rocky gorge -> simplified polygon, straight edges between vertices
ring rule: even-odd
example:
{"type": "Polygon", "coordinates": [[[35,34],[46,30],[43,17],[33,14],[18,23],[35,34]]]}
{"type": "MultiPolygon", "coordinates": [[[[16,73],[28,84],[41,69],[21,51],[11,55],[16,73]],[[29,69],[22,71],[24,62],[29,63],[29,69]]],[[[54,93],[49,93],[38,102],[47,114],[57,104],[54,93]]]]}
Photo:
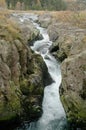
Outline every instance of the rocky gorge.
{"type": "Polygon", "coordinates": [[[46,14],[39,16],[39,21],[38,21],[41,25],[42,26],[47,28],[50,39],[51,40],[53,41],[53,45],[50,47],[50,51],[56,58],[58,60],[61,62],[62,83],[60,88],[60,92],[61,100],[65,110],[67,117],[69,123],[71,124],[70,127],[75,129],[79,128],[83,130],[85,130],[86,128],[86,29],[80,28],[71,24],[67,22],[63,22],[59,21],[59,19],[56,20],[55,18],[53,21],[53,16],[50,14],[46,14]]]}
{"type": "Polygon", "coordinates": [[[4,125],[9,125],[15,122],[23,121],[28,119],[28,121],[35,120],[39,118],[41,116],[42,112],[42,102],[44,90],[44,86],[47,85],[52,82],[52,80],[48,72],[48,70],[41,56],[39,55],[34,53],[30,48],[30,44],[36,39],[40,39],[40,35],[39,32],[29,20],[25,20],[23,24],[20,15],[12,14],[5,14],[1,16],[2,18],[0,24],[0,128],[3,129],[4,125]],[[47,79],[47,81],[44,80],[47,79]]]}
{"type": "MultiPolygon", "coordinates": [[[[35,41],[33,40],[41,39],[40,33],[31,22],[31,21],[26,19],[22,21],[21,17],[25,15],[20,13],[19,14],[13,13],[11,15],[5,14],[6,16],[1,19],[0,28],[0,126],[4,124],[9,124],[13,122],[17,121],[29,120],[27,121],[37,120],[41,116],[42,112],[42,102],[44,91],[44,87],[52,82],[52,80],[48,72],[48,70],[41,56],[35,53],[30,49],[30,45],[35,41]]],[[[60,94],[61,100],[65,110],[68,121],[70,124],[70,129],[74,129],[74,130],[78,128],[84,130],[86,129],[86,29],[83,29],[76,26],[73,26],[69,23],[64,23],[54,18],[49,12],[44,14],[39,15],[39,17],[37,21],[42,27],[46,28],[49,35],[50,39],[53,43],[49,50],[61,64],[62,82],[60,88],[60,94]]]]}

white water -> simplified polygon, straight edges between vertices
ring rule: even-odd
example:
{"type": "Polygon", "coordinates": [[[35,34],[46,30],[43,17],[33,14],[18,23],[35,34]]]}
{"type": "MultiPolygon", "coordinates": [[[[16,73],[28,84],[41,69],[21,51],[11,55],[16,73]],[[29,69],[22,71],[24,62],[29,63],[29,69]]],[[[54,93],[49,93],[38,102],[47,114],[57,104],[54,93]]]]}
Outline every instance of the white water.
{"type": "Polygon", "coordinates": [[[45,87],[44,93],[43,106],[43,114],[42,116],[36,124],[35,123],[31,123],[30,128],[27,130],[64,130],[65,117],[65,113],[62,106],[59,95],[59,88],[61,81],[61,75],[59,63],[58,65],[56,61],[50,54],[46,54],[50,57],[49,58],[48,60],[44,59],[48,67],[49,72],[55,82],[50,85],[45,87]]]}
{"type": "Polygon", "coordinates": [[[40,54],[43,58],[48,68],[48,70],[52,78],[55,82],[54,82],[50,85],[45,87],[44,93],[43,104],[42,103],[43,112],[42,117],[36,122],[34,122],[30,123],[29,129],[28,127],[26,130],[68,130],[65,127],[66,122],[66,118],[64,110],[60,100],[59,93],[59,87],[61,83],[61,75],[60,66],[59,64],[51,54],[49,54],[48,50],[52,43],[49,39],[49,37],[47,33],[47,30],[43,28],[41,28],[38,24],[33,21],[36,20],[37,20],[37,16],[31,15],[26,15],[22,20],[21,18],[22,23],[25,19],[31,19],[36,28],[39,29],[41,34],[42,34],[43,38],[43,40],[36,41],[32,47],[31,47],[35,52],[40,54]]]}

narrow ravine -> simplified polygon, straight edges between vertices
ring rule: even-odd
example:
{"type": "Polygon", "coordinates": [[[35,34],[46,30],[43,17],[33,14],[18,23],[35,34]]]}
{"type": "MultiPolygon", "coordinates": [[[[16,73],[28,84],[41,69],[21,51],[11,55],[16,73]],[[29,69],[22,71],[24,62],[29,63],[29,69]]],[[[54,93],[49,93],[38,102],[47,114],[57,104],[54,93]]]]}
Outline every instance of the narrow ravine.
{"type": "MultiPolygon", "coordinates": [[[[49,48],[52,44],[52,43],[49,39],[49,37],[46,29],[42,28],[39,24],[35,23],[35,20],[37,20],[37,16],[35,15],[28,15],[28,14],[24,16],[21,20],[21,22],[25,19],[31,19],[31,20],[37,29],[39,29],[40,33],[43,37],[43,39],[41,40],[35,41],[33,45],[32,47],[31,45],[32,50],[36,51],[35,52],[35,53],[39,53],[43,58],[48,68],[48,70],[54,82],[50,85],[45,87],[44,94],[43,103],[42,105],[43,109],[43,113],[41,118],[36,122],[29,123],[31,124],[25,129],[28,130],[67,130],[66,123],[66,117],[65,112],[61,103],[59,93],[59,87],[61,83],[61,74],[59,61],[58,63],[53,56],[49,53],[49,48]]],[[[22,130],[22,128],[21,128],[17,130],[22,130]]]]}

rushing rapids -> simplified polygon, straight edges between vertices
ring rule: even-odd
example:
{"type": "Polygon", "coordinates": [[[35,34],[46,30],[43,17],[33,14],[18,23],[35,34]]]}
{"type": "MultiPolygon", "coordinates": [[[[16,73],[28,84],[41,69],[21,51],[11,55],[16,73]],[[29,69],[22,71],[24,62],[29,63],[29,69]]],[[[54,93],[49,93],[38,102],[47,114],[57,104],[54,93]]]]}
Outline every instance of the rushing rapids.
{"type": "MultiPolygon", "coordinates": [[[[48,70],[54,82],[50,85],[45,87],[44,94],[43,103],[42,105],[43,109],[43,113],[41,118],[36,122],[31,122],[29,125],[29,127],[26,123],[25,126],[26,126],[25,130],[67,130],[66,120],[66,116],[62,105],[60,100],[59,91],[59,87],[61,83],[61,74],[59,61],[58,63],[53,56],[49,53],[49,49],[52,44],[52,43],[49,39],[49,37],[47,33],[47,30],[41,27],[40,26],[39,24],[35,23],[35,20],[37,20],[37,16],[32,14],[26,14],[19,20],[22,22],[26,19],[28,19],[32,21],[35,26],[40,32],[43,38],[42,40],[35,41],[33,45],[32,47],[31,45],[32,50],[36,51],[34,52],[40,54],[43,58],[48,68],[48,70]]],[[[23,130],[23,128],[19,128],[16,130],[23,130]]]]}

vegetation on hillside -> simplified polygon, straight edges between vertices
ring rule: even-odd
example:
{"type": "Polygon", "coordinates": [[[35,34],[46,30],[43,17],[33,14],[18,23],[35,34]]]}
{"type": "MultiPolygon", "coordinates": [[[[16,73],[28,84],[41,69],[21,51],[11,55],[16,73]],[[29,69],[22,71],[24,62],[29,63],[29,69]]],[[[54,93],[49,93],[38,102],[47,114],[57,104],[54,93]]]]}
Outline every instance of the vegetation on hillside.
{"type": "Polygon", "coordinates": [[[16,38],[20,39],[20,31],[16,22],[10,19],[9,18],[9,11],[3,11],[3,14],[2,11],[0,11],[0,39],[4,39],[11,42],[15,39],[18,39],[16,38]]]}
{"type": "Polygon", "coordinates": [[[69,23],[74,26],[76,26],[80,28],[86,29],[86,11],[59,11],[61,12],[57,11],[52,11],[51,13],[54,19],[58,20],[60,22],[64,22],[62,23],[66,22],[64,23],[69,23]]]}
{"type": "Polygon", "coordinates": [[[67,10],[73,10],[71,11],[81,10],[85,10],[86,8],[86,0],[64,0],[67,4],[67,10]]]}
{"type": "Polygon", "coordinates": [[[81,10],[85,10],[86,8],[86,0],[0,0],[0,9],[8,7],[8,9],[23,10],[52,10],[50,11],[54,10],[58,10],[56,11],[63,10],[70,10],[74,11],[81,10]]]}
{"type": "Polygon", "coordinates": [[[65,10],[66,9],[66,5],[64,1],[65,0],[6,0],[7,6],[9,9],[13,9],[26,10],[28,9],[33,10],[31,9],[36,10],[65,10]]]}

